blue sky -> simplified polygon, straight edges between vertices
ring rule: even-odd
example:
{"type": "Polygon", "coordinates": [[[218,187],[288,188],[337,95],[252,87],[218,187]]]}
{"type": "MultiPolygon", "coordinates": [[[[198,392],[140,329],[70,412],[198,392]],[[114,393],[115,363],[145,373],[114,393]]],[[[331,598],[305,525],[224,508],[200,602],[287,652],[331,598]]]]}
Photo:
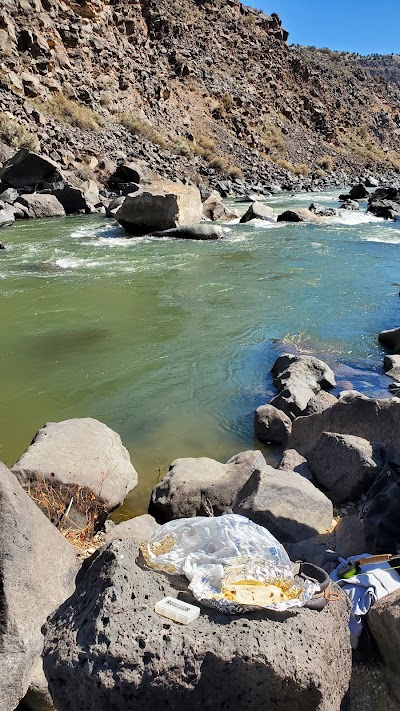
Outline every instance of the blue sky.
{"type": "Polygon", "coordinates": [[[376,53],[383,54],[400,53],[400,0],[331,0],[248,0],[244,2],[262,10],[267,14],[275,12],[281,17],[283,26],[289,31],[289,43],[312,45],[338,50],[345,50],[367,54],[376,53]]]}

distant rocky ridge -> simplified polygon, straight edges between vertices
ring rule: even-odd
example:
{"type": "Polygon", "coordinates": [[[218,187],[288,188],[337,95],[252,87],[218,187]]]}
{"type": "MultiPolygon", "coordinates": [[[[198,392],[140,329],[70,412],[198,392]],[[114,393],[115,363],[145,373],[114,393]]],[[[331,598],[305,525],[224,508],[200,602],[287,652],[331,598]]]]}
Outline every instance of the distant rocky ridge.
{"type": "Polygon", "coordinates": [[[347,183],[354,179],[378,174],[392,184],[400,167],[400,156],[396,151],[400,130],[400,90],[398,80],[398,58],[363,58],[342,53],[287,46],[288,34],[275,13],[267,16],[234,0],[228,2],[201,0],[139,0],[129,3],[119,0],[0,0],[0,155],[0,163],[9,158],[8,145],[15,149],[26,145],[45,154],[81,180],[103,180],[117,164],[143,158],[158,177],[179,179],[216,186],[221,179],[266,188],[276,183],[289,189],[347,183]]]}

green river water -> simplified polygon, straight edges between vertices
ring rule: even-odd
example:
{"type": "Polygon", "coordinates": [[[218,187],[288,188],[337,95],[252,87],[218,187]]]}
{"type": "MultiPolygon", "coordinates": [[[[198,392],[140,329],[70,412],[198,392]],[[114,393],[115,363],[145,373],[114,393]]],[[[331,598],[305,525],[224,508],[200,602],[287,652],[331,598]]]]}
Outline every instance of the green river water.
{"type": "MultiPolygon", "coordinates": [[[[99,419],[121,434],[141,481],[118,514],[121,518],[146,510],[151,488],[173,459],[182,456],[209,456],[223,461],[244,448],[259,447],[252,434],[253,409],[274,395],[268,370],[282,349],[296,347],[324,358],[338,372],[338,379],[370,394],[387,394],[388,379],[382,372],[382,351],[376,341],[378,331],[398,324],[400,223],[389,223],[358,213],[342,212],[322,225],[253,223],[231,226],[223,241],[201,242],[148,238],[127,240],[116,223],[99,216],[20,222],[0,234],[8,249],[0,253],[0,365],[1,369],[0,458],[9,466],[21,455],[38,429],[47,421],[89,416],[99,419]]],[[[295,205],[308,206],[312,199],[331,205],[333,193],[275,197],[266,202],[277,210],[295,205]]],[[[277,456],[272,448],[267,454],[272,460],[277,456]]]]}

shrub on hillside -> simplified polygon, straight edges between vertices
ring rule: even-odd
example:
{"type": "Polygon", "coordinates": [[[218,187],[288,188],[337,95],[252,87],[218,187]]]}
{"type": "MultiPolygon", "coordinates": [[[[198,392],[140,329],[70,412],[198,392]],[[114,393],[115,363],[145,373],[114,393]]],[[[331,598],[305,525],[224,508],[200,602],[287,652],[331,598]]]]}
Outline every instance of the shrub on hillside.
{"type": "Polygon", "coordinates": [[[105,119],[88,107],[64,96],[60,91],[51,97],[42,102],[36,101],[35,103],[40,109],[44,113],[51,115],[60,120],[73,123],[83,130],[87,130],[94,131],[105,124],[105,119]]]}
{"type": "Polygon", "coordinates": [[[6,144],[15,149],[26,148],[33,151],[38,151],[40,147],[40,142],[36,135],[32,134],[27,128],[22,125],[15,119],[6,113],[0,113],[0,137],[6,144]]]}

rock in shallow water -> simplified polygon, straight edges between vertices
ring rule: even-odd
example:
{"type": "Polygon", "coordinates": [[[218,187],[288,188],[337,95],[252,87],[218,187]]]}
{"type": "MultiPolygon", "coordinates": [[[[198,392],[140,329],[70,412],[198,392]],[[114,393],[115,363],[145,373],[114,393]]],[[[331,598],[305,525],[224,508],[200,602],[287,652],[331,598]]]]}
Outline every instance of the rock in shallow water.
{"type": "Polygon", "coordinates": [[[128,232],[135,235],[141,235],[199,223],[202,217],[202,206],[200,194],[198,187],[169,182],[158,182],[147,186],[133,194],[128,195],[120,208],[115,215],[116,219],[124,228],[128,232]]]}
{"type": "Polygon", "coordinates": [[[270,207],[265,205],[261,202],[255,201],[248,209],[244,215],[240,218],[240,223],[246,223],[254,219],[258,219],[263,220],[269,222],[276,222],[277,220],[274,210],[270,207]]]}
{"type": "Polygon", "coordinates": [[[300,711],[339,711],[350,682],[351,658],[348,630],[348,602],[341,591],[339,601],[325,607],[321,612],[304,609],[281,613],[254,613],[237,616],[226,616],[216,610],[203,607],[199,618],[186,627],[156,615],[153,605],[166,596],[178,597],[194,602],[187,590],[187,581],[146,569],[138,557],[138,547],[133,541],[113,541],[85,564],[75,593],[48,622],[46,629],[45,672],[58,711],[145,711],[162,708],[178,711],[191,708],[195,711],[285,711],[296,708],[300,711]]]}
{"type": "Polygon", "coordinates": [[[254,416],[254,427],[255,435],[261,442],[266,442],[287,443],[292,424],[290,418],[281,410],[271,405],[263,405],[256,409],[254,416]]]}

